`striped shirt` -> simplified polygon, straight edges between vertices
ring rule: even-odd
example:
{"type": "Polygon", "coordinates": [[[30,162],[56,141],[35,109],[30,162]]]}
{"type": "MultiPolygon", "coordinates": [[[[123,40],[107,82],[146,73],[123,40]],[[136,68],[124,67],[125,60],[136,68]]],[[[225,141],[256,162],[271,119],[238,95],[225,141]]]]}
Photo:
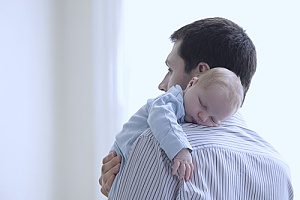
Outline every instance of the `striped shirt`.
{"type": "Polygon", "coordinates": [[[166,155],[153,135],[148,128],[139,138],[135,144],[134,148],[129,157],[128,161],[122,163],[120,171],[115,180],[109,194],[109,199],[136,200],[167,199],[228,200],[246,199],[253,200],[278,200],[293,199],[293,191],[288,168],[281,160],[279,155],[274,148],[256,133],[247,129],[239,113],[238,113],[217,127],[207,127],[199,125],[187,123],[182,125],[183,129],[186,134],[189,141],[193,148],[192,157],[195,168],[191,180],[186,182],[180,180],[175,176],[171,176],[171,162],[166,155]]]}

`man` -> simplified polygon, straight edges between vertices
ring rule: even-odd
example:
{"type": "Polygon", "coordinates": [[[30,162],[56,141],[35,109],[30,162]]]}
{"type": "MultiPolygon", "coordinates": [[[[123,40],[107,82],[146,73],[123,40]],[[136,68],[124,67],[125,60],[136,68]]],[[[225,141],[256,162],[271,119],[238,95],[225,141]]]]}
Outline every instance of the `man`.
{"type": "MultiPolygon", "coordinates": [[[[146,130],[138,140],[129,157],[128,162],[122,163],[120,157],[112,153],[103,159],[102,174],[99,180],[102,193],[112,199],[232,199],[293,199],[293,191],[287,167],[281,160],[276,150],[256,133],[247,128],[240,114],[237,113],[218,127],[208,127],[188,123],[181,125],[193,149],[192,156],[195,168],[191,180],[185,182],[172,175],[171,163],[159,146],[150,129],[146,130]]],[[[166,63],[169,69],[163,80],[159,85],[160,90],[167,91],[171,86],[178,84],[184,89],[191,78],[212,68],[222,66],[234,72],[240,77],[244,90],[244,98],[256,69],[256,53],[254,45],[243,29],[231,21],[223,18],[208,18],[194,22],[183,27],[173,33],[171,39],[174,43],[173,49],[167,58],[166,63]]]]}

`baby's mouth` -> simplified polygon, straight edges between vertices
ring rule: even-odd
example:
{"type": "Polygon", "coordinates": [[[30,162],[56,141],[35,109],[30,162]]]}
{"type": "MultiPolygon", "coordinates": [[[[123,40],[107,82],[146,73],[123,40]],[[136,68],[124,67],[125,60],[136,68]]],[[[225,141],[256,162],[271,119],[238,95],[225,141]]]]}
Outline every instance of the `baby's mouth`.
{"type": "Polygon", "coordinates": [[[198,124],[198,123],[192,116],[192,123],[198,124]]]}
{"type": "Polygon", "coordinates": [[[190,116],[186,115],[185,117],[185,121],[191,123],[193,123],[193,118],[190,116]]]}

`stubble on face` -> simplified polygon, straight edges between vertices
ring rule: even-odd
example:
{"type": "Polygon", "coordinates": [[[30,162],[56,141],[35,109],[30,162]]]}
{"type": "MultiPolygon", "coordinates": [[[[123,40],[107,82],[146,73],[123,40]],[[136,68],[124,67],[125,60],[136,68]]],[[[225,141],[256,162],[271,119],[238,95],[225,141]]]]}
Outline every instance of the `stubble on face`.
{"type": "Polygon", "coordinates": [[[168,89],[174,85],[178,84],[179,85],[180,85],[182,89],[185,89],[187,85],[191,79],[194,75],[193,73],[186,73],[185,70],[185,64],[184,60],[180,57],[178,51],[179,53],[180,46],[182,42],[181,40],[175,42],[172,50],[168,56],[166,60],[166,64],[169,68],[169,72],[167,88],[168,89]]]}

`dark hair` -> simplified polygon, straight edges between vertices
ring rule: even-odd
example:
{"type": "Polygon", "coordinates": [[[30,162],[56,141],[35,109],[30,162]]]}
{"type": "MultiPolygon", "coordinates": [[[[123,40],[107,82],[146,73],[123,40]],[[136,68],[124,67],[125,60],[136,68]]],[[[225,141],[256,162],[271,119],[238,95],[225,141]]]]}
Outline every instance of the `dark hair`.
{"type": "Polygon", "coordinates": [[[220,67],[224,67],[234,72],[239,77],[244,88],[244,97],[248,90],[253,76],[256,70],[256,52],[255,47],[251,40],[242,28],[233,22],[227,19],[217,17],[215,18],[208,18],[196,21],[181,28],[173,33],[170,38],[174,42],[181,40],[182,42],[178,54],[185,62],[185,72],[189,73],[193,69],[201,62],[207,63],[211,68],[220,67]]]}

